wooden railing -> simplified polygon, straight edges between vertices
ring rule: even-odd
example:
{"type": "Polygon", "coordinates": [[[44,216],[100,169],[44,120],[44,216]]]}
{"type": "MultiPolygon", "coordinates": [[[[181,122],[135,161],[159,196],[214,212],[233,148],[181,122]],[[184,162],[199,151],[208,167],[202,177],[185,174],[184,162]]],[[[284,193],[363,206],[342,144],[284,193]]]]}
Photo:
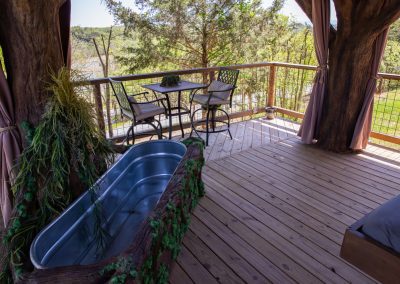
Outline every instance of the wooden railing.
{"type": "MultiPolygon", "coordinates": [[[[265,106],[274,106],[279,113],[294,119],[303,119],[304,113],[307,101],[317,66],[275,62],[263,62],[259,63],[225,66],[231,68],[242,70],[240,77],[242,81],[238,83],[239,89],[235,96],[241,97],[240,107],[234,108],[233,117],[246,117],[263,112],[265,106]],[[255,95],[256,101],[252,100],[255,95]]],[[[378,107],[374,118],[375,128],[370,137],[400,145],[400,123],[397,117],[391,117],[400,112],[400,94],[400,75],[394,74],[378,73],[377,98],[374,105],[378,107]],[[382,116],[382,120],[377,120],[377,116],[382,116]],[[391,105],[387,108],[388,100],[391,105]],[[374,130],[379,128],[381,131],[374,130]]],[[[201,81],[205,78],[212,81],[220,67],[210,67],[206,68],[199,68],[129,75],[110,77],[115,80],[124,81],[128,84],[134,83],[137,87],[142,83],[155,82],[164,76],[174,74],[193,80],[201,81]]],[[[100,128],[106,133],[107,124],[104,119],[104,105],[102,97],[108,78],[96,78],[79,83],[92,86],[92,93],[100,128]]],[[[113,138],[120,138],[124,133],[116,133],[113,138]]],[[[184,127],[191,127],[187,120],[184,127]]]]}

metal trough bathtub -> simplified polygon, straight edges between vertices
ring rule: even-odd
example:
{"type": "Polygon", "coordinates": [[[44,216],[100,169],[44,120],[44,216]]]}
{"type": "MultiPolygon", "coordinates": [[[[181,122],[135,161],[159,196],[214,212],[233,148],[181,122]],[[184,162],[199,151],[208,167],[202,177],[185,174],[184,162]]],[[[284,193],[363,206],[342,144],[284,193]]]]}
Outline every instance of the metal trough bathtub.
{"type": "Polygon", "coordinates": [[[163,140],[146,142],[135,146],[128,150],[95,184],[97,194],[93,195],[88,191],[83,194],[54,221],[38,234],[31,245],[30,253],[31,261],[37,269],[42,269],[72,265],[84,265],[96,263],[102,260],[119,254],[128,248],[139,228],[142,223],[157,204],[175,170],[186,152],[186,147],[178,142],[163,140]],[[98,210],[94,210],[92,199],[95,198],[99,204],[98,210]],[[99,230],[99,219],[101,224],[101,230],[99,230]]]}

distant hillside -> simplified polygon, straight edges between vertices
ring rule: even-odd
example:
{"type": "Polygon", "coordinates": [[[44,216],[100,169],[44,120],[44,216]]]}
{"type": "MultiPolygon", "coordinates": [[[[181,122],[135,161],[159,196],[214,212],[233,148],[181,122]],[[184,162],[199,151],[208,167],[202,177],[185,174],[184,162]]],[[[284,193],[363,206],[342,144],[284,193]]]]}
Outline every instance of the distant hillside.
{"type": "MultiPolygon", "coordinates": [[[[103,77],[101,66],[93,43],[93,38],[95,38],[101,49],[102,43],[101,36],[103,36],[106,45],[110,29],[109,27],[104,28],[96,27],[82,27],[77,26],[71,27],[72,57],[72,67],[85,73],[90,77],[103,77]]],[[[124,36],[124,28],[121,26],[114,26],[112,29],[112,37],[110,49],[111,53],[110,74],[114,74],[115,70],[119,69],[114,59],[115,56],[122,52],[123,47],[133,44],[133,40],[124,36]]]]}

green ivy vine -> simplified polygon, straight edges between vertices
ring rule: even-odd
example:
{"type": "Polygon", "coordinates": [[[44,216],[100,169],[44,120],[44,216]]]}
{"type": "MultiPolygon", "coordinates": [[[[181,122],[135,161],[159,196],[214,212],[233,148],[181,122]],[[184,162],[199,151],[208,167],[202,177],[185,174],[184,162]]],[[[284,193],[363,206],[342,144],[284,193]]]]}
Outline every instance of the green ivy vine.
{"type": "Polygon", "coordinates": [[[199,178],[204,162],[203,153],[204,145],[204,141],[197,138],[191,138],[182,142],[187,146],[192,145],[196,146],[201,150],[201,155],[200,159],[190,159],[186,161],[185,168],[185,178],[182,182],[177,195],[172,197],[167,204],[165,217],[153,217],[149,222],[151,229],[151,248],[147,258],[144,261],[140,268],[136,269],[130,258],[121,258],[117,261],[106,266],[101,272],[103,276],[105,272],[114,274],[109,283],[125,283],[129,280],[140,280],[140,283],[146,284],[161,283],[167,283],[169,278],[169,267],[164,263],[160,263],[160,258],[165,252],[170,252],[172,260],[176,260],[179,254],[183,238],[189,227],[190,223],[190,215],[198,203],[200,198],[205,194],[203,181],[199,178]],[[130,265],[121,265],[121,263],[128,264],[130,265]]]}

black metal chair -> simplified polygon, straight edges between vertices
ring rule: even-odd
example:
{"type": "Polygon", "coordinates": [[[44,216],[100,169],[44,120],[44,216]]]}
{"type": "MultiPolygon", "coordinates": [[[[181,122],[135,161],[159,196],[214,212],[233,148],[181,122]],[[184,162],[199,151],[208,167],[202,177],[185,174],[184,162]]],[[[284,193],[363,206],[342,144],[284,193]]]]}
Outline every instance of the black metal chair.
{"type": "Polygon", "coordinates": [[[128,95],[124,86],[122,82],[111,79],[109,79],[111,86],[120,108],[121,112],[121,116],[130,119],[132,123],[127,132],[126,139],[128,145],[129,143],[129,135],[132,131],[132,145],[135,141],[134,127],[141,124],[147,124],[153,127],[158,137],[158,139],[162,139],[162,126],[160,120],[160,115],[166,113],[166,109],[164,103],[165,98],[156,99],[152,100],[148,100],[148,92],[143,92],[131,95],[128,95]],[[146,101],[144,102],[138,102],[135,97],[139,96],[143,96],[146,101]],[[158,120],[154,117],[158,115],[159,116],[158,120]],[[154,122],[158,123],[156,126],[154,122]]]}
{"type": "Polygon", "coordinates": [[[232,99],[235,88],[236,90],[236,85],[239,73],[239,70],[225,68],[221,68],[219,72],[217,80],[212,81],[208,86],[206,94],[197,94],[197,91],[193,93],[190,99],[190,110],[192,107],[193,103],[201,104],[201,108],[194,111],[191,116],[191,120],[192,128],[190,136],[192,135],[193,131],[200,137],[199,133],[206,133],[206,146],[208,146],[209,133],[216,133],[224,131],[228,131],[230,138],[233,139],[230,130],[230,119],[229,114],[221,107],[228,104],[231,109],[232,105],[232,99]],[[200,111],[206,111],[206,118],[195,122],[195,114],[200,111]],[[227,121],[216,118],[217,111],[220,111],[226,115],[227,121]],[[226,126],[219,129],[216,129],[216,123],[221,123],[226,126]],[[206,130],[200,128],[200,126],[205,123],[206,130]]]}

